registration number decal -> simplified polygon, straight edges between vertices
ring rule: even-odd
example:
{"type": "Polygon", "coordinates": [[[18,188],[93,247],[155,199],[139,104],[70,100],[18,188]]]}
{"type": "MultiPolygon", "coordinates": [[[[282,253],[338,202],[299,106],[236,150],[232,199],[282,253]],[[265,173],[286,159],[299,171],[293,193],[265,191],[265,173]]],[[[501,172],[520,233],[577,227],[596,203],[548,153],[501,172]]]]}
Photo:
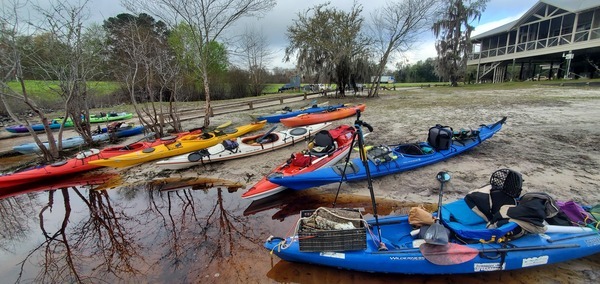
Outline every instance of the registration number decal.
{"type": "Polygon", "coordinates": [[[504,270],[505,268],[505,264],[500,265],[500,263],[475,263],[474,266],[474,271],[476,272],[493,271],[504,270]]]}
{"type": "Polygon", "coordinates": [[[345,259],[345,253],[327,252],[321,252],[320,255],[321,256],[335,258],[341,259],[345,259]]]}
{"type": "Polygon", "coordinates": [[[523,259],[522,263],[522,267],[527,267],[540,265],[547,264],[548,262],[549,256],[545,255],[544,256],[528,258],[523,259]]]}

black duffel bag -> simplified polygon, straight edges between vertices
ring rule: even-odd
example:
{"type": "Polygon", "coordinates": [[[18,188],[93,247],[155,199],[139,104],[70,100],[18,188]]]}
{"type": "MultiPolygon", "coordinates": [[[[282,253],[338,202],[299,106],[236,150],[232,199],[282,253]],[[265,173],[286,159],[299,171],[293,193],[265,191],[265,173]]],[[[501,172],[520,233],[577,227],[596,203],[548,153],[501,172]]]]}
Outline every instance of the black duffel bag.
{"type": "Polygon", "coordinates": [[[437,125],[429,129],[428,140],[427,140],[431,147],[437,150],[446,150],[450,148],[452,142],[452,138],[453,132],[452,128],[448,126],[443,126],[437,123],[437,125]]]}

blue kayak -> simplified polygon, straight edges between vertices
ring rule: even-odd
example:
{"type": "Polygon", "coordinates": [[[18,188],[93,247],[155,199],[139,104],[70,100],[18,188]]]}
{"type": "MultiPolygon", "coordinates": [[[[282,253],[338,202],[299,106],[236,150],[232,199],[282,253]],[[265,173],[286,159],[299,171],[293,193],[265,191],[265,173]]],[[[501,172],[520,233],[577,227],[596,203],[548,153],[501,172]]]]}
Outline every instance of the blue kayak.
{"type": "Polygon", "coordinates": [[[321,112],[334,110],[339,108],[344,107],[344,104],[337,104],[339,105],[327,106],[322,106],[314,105],[310,107],[296,110],[286,109],[274,114],[260,116],[256,118],[258,121],[267,120],[268,123],[278,123],[281,119],[293,117],[297,116],[301,114],[317,113],[321,112]]]}
{"type": "MultiPolygon", "coordinates": [[[[114,133],[117,138],[126,137],[142,134],[145,126],[136,126],[128,125],[125,127],[118,127],[114,133]]],[[[42,151],[35,142],[31,142],[18,145],[13,147],[13,150],[22,154],[40,153],[42,151]]],[[[73,137],[62,139],[62,145],[63,149],[68,149],[78,147],[84,145],[85,143],[84,139],[80,136],[75,136],[77,137],[73,137]]],[[[108,133],[107,128],[102,128],[101,131],[103,133],[92,135],[92,140],[95,142],[100,142],[109,140],[111,133],[108,133]]],[[[50,147],[48,142],[42,142],[46,148],[50,147]]]]}
{"type": "MultiPolygon", "coordinates": [[[[431,131],[427,142],[399,145],[393,148],[385,146],[372,147],[367,152],[369,170],[372,177],[378,177],[410,170],[443,161],[473,148],[490,138],[501,129],[506,120],[506,116],[498,122],[488,125],[481,125],[478,130],[460,131],[453,131],[451,139],[441,142],[447,142],[446,147],[435,147],[432,143],[431,131]]],[[[295,190],[300,190],[343,181],[352,181],[365,180],[367,176],[363,162],[358,157],[353,159],[346,165],[342,163],[333,166],[321,168],[315,171],[293,175],[271,175],[268,181],[295,190]]]]}
{"type": "MultiPolygon", "coordinates": [[[[25,125],[17,125],[16,126],[12,126],[6,127],[6,131],[13,133],[27,133],[28,131],[25,125]]],[[[51,120],[48,125],[50,129],[59,129],[61,125],[61,122],[57,120],[51,120]]],[[[44,131],[44,127],[42,123],[38,124],[32,124],[31,127],[34,131],[44,131]]],[[[68,128],[73,127],[73,123],[69,121],[67,121],[63,127],[68,128]]]]}
{"type": "MultiPolygon", "coordinates": [[[[600,252],[600,233],[592,228],[569,226],[547,226],[546,233],[528,233],[518,238],[500,242],[480,242],[476,240],[465,243],[451,235],[448,243],[444,245],[428,244],[415,230],[407,215],[378,218],[379,227],[374,220],[357,221],[363,217],[349,219],[342,229],[318,230],[304,226],[315,211],[327,212],[334,208],[319,209],[302,211],[296,231],[287,237],[270,237],[264,244],[265,249],[286,261],[316,264],[341,269],[378,273],[421,274],[462,274],[509,270],[552,264],[589,256],[600,252]],[[381,240],[377,235],[379,230],[381,234],[381,240]]],[[[455,215],[460,216],[459,220],[469,220],[460,225],[462,230],[485,231],[486,223],[471,210],[463,210],[465,201],[463,199],[444,205],[442,213],[449,217],[444,219],[444,227],[455,230],[445,222],[455,215]],[[478,217],[480,222],[474,222],[478,217]]],[[[505,226],[514,224],[510,222],[505,226]]]]}
{"type": "MultiPolygon", "coordinates": [[[[13,147],[13,150],[22,154],[27,154],[38,153],[42,152],[38,145],[34,142],[29,142],[31,143],[26,143],[18,145],[13,147]]],[[[62,149],[68,149],[73,148],[81,146],[85,144],[85,140],[80,136],[72,137],[62,139],[62,149]]],[[[100,134],[92,135],[92,141],[97,142],[105,141],[109,140],[110,136],[108,133],[102,133],[100,134]]],[[[46,148],[50,147],[48,142],[43,142],[43,144],[46,148]]]]}

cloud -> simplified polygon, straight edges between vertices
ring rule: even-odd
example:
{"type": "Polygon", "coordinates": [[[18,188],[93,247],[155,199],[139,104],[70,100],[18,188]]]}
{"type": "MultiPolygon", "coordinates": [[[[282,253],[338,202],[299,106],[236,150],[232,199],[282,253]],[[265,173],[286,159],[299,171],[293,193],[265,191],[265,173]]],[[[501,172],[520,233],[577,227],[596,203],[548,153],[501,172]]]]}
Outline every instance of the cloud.
{"type": "MultiPolygon", "coordinates": [[[[269,67],[294,68],[295,62],[283,62],[285,48],[288,42],[285,32],[297,17],[301,13],[316,5],[326,3],[322,0],[305,0],[299,1],[279,0],[275,6],[263,18],[242,18],[227,31],[229,36],[241,35],[246,27],[263,30],[271,49],[275,53],[269,67]]],[[[539,0],[491,0],[478,23],[473,23],[476,27],[473,35],[479,34],[517,19],[534,5],[539,0]]],[[[413,49],[398,56],[390,66],[401,60],[408,61],[411,65],[418,61],[437,56],[434,36],[430,33],[423,36],[421,41],[413,49]]],[[[91,0],[91,21],[101,23],[105,19],[127,11],[120,4],[120,0],[91,0]]],[[[383,7],[388,0],[357,1],[363,8],[363,15],[366,19],[370,19],[370,13],[377,8],[383,7]]],[[[349,11],[354,1],[346,0],[330,0],[330,6],[349,11]]]]}

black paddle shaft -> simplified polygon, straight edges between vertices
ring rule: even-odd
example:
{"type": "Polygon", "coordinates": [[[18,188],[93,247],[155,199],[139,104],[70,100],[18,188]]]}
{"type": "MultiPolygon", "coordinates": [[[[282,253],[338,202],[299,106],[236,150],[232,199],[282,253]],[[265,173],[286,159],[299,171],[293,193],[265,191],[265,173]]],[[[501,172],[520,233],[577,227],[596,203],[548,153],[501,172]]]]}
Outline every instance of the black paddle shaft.
{"type": "Polygon", "coordinates": [[[438,210],[437,214],[438,220],[436,221],[441,222],[442,214],[441,210],[442,208],[443,193],[444,185],[445,182],[444,181],[440,181],[441,185],[440,184],[440,189],[438,203],[438,210]]]}
{"type": "Polygon", "coordinates": [[[447,172],[440,172],[437,174],[437,178],[440,183],[441,183],[440,188],[438,203],[438,209],[437,216],[438,221],[441,220],[442,215],[441,211],[443,195],[444,183],[448,181],[450,178],[450,177],[447,172]],[[446,180],[446,176],[448,177],[446,180]]]}
{"type": "Polygon", "coordinates": [[[362,126],[367,127],[370,133],[373,131],[373,127],[359,119],[361,112],[357,108],[356,113],[357,118],[355,122],[355,126],[356,130],[355,135],[357,135],[358,141],[358,146],[361,160],[366,172],[368,187],[370,193],[375,221],[377,228],[378,235],[380,243],[379,250],[387,250],[381,241],[382,240],[381,233],[381,228],[379,224],[378,216],[377,212],[377,208],[371,176],[365,149],[364,140],[364,136],[362,130],[362,126]]]}

